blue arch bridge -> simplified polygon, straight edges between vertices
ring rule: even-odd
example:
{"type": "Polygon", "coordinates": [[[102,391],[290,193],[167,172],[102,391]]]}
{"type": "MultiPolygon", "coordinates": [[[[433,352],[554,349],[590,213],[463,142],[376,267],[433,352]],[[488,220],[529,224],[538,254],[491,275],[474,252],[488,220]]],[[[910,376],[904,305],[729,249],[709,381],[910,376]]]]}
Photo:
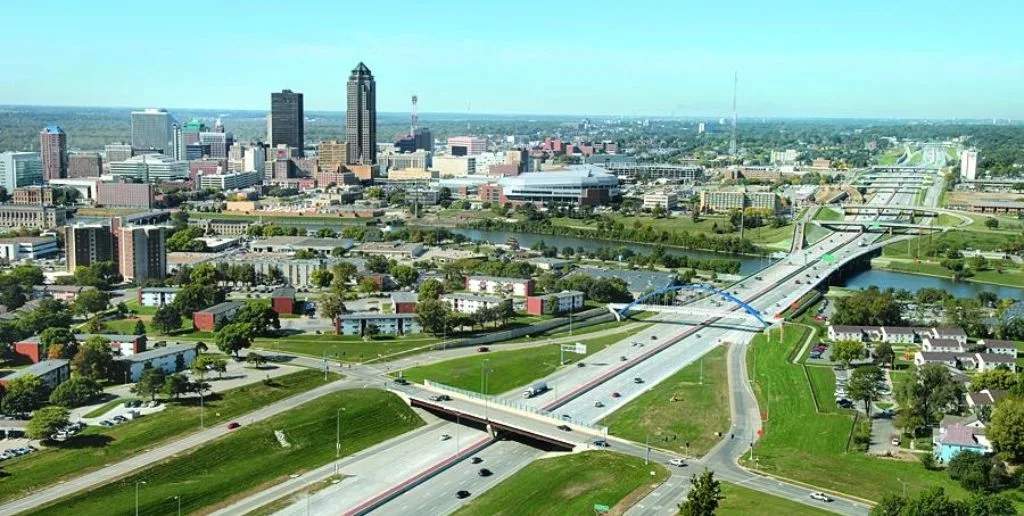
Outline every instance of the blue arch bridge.
{"type": "Polygon", "coordinates": [[[629,303],[611,303],[607,305],[609,310],[614,314],[618,321],[628,317],[630,311],[647,311],[699,316],[705,318],[746,319],[753,319],[764,327],[768,327],[772,325],[756,308],[729,292],[708,285],[698,284],[689,284],[685,285],[669,285],[645,294],[629,303]],[[679,305],[672,303],[660,303],[665,299],[667,294],[671,294],[672,302],[676,297],[676,293],[684,291],[694,291],[708,293],[737,306],[725,307],[705,308],[694,306],[694,303],[679,305]]]}

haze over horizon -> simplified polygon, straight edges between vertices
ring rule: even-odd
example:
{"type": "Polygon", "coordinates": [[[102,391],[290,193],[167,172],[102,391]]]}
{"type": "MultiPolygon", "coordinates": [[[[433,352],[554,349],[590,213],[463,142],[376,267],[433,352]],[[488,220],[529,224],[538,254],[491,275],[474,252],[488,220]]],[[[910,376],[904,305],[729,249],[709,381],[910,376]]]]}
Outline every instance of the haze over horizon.
{"type": "Polygon", "coordinates": [[[410,95],[418,94],[420,113],[595,116],[727,116],[732,110],[733,71],[739,71],[739,112],[741,117],[844,118],[1024,119],[1024,38],[1011,38],[1024,7],[1009,1],[993,2],[983,10],[959,10],[914,0],[895,5],[874,1],[851,8],[798,0],[775,3],[769,11],[725,4],[664,5],[649,1],[634,2],[626,9],[610,2],[593,2],[585,11],[568,11],[532,0],[513,5],[451,3],[433,6],[401,1],[384,4],[322,5],[312,2],[280,3],[257,1],[240,10],[225,4],[211,4],[199,10],[146,12],[133,3],[115,0],[101,8],[65,0],[43,5],[18,3],[5,7],[10,22],[0,36],[0,44],[19,51],[0,55],[8,79],[0,83],[0,97],[5,104],[53,106],[190,106],[194,109],[268,110],[270,92],[287,88],[304,93],[307,111],[343,111],[347,73],[361,60],[371,68],[378,83],[378,106],[382,112],[408,112],[410,95]]]}

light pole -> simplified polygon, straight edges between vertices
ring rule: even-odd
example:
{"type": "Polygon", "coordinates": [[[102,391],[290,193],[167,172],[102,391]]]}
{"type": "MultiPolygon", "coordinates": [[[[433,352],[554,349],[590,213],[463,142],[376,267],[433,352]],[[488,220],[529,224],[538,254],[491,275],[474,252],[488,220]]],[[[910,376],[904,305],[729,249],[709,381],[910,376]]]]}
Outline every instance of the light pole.
{"type": "Polygon", "coordinates": [[[139,514],[139,488],[140,484],[145,484],[148,482],[139,480],[141,481],[135,481],[135,515],[138,516],[139,514]]]}
{"type": "Polygon", "coordinates": [[[481,366],[481,390],[485,404],[485,420],[489,419],[489,408],[487,396],[488,386],[487,382],[489,374],[489,370],[486,367],[490,359],[483,359],[481,366]]]}
{"type": "Polygon", "coordinates": [[[177,516],[181,516],[181,495],[177,495],[173,497],[177,502],[177,516]]]}
{"type": "Polygon", "coordinates": [[[204,389],[202,380],[200,380],[199,390],[200,396],[200,406],[201,410],[200,412],[201,430],[205,428],[204,419],[204,396],[203,391],[204,389]]]}
{"type": "Polygon", "coordinates": [[[898,481],[902,484],[903,492],[903,496],[906,497],[906,482],[903,481],[899,478],[897,478],[897,482],[898,481]]]}
{"type": "Polygon", "coordinates": [[[340,418],[341,412],[346,410],[343,406],[337,410],[336,427],[336,458],[340,458],[340,418]]]}

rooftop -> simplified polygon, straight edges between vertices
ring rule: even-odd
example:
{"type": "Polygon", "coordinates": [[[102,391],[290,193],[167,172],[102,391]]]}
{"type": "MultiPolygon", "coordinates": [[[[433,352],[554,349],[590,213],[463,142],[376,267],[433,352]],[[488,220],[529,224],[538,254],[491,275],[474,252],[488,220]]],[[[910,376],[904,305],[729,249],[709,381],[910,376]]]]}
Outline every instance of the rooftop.
{"type": "Polygon", "coordinates": [[[959,424],[954,424],[947,427],[940,440],[941,444],[981,448],[986,447],[978,441],[975,435],[975,429],[959,424]]]}
{"type": "Polygon", "coordinates": [[[239,301],[226,301],[198,311],[198,313],[206,313],[219,314],[239,309],[245,304],[239,301]]]}
{"type": "Polygon", "coordinates": [[[177,344],[163,347],[158,347],[136,354],[127,356],[117,357],[116,360],[138,363],[184,352],[188,350],[195,350],[195,344],[177,344]]]}
{"type": "Polygon", "coordinates": [[[395,303],[414,303],[418,302],[418,294],[414,292],[395,291],[391,293],[391,301],[395,303]]]}
{"type": "Polygon", "coordinates": [[[339,320],[350,320],[373,319],[414,319],[417,314],[405,313],[393,313],[391,314],[375,312],[353,312],[351,313],[339,315],[339,320]]]}
{"type": "Polygon", "coordinates": [[[457,292],[441,295],[442,299],[451,299],[471,301],[476,301],[488,303],[499,303],[505,299],[497,296],[474,294],[474,293],[457,292]]]}
{"type": "Polygon", "coordinates": [[[270,297],[273,298],[294,298],[296,292],[295,288],[286,286],[277,288],[271,292],[270,297]]]}
{"type": "Polygon", "coordinates": [[[41,376],[63,367],[68,367],[69,360],[57,359],[53,360],[44,360],[14,372],[4,377],[3,380],[8,381],[18,377],[30,375],[37,376],[41,376]]]}

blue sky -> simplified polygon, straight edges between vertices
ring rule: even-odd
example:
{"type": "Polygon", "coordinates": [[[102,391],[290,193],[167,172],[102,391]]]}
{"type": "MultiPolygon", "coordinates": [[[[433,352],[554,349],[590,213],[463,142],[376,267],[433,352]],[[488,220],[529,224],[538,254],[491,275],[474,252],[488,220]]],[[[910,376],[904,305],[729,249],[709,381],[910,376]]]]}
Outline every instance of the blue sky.
{"type": "Polygon", "coordinates": [[[0,38],[0,103],[13,104],[268,109],[270,91],[288,88],[305,93],[306,110],[343,110],[346,74],[361,60],[373,70],[378,82],[378,108],[383,111],[407,111],[411,93],[419,94],[421,112],[692,116],[723,116],[731,111],[733,70],[738,70],[740,116],[1024,118],[1024,1],[992,0],[975,5],[917,0],[841,2],[781,0],[772,2],[690,1],[490,2],[354,1],[146,2],[118,0],[91,2],[57,0],[49,2],[7,2],[0,38]]]}

